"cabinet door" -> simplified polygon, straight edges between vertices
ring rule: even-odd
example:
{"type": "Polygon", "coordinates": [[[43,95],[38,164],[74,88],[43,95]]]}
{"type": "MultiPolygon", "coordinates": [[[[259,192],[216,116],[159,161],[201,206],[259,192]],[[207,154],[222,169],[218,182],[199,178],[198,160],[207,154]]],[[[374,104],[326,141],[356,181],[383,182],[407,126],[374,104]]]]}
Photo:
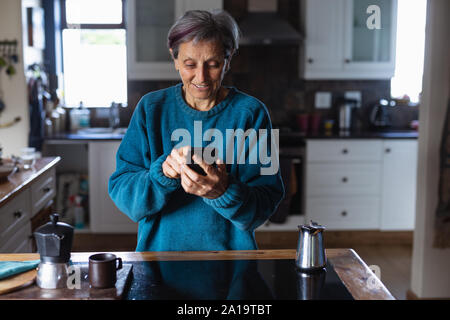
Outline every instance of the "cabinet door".
{"type": "Polygon", "coordinates": [[[222,9],[223,7],[223,0],[178,0],[177,2],[176,13],[176,17],[180,17],[183,13],[189,10],[200,10],[198,9],[211,11],[214,9],[222,9]]]}
{"type": "Polygon", "coordinates": [[[381,219],[380,225],[382,230],[414,230],[415,214],[416,186],[417,166],[417,140],[384,140],[384,150],[382,176],[381,219]]]}
{"type": "Polygon", "coordinates": [[[0,247],[0,253],[32,253],[31,242],[31,224],[29,221],[23,225],[11,235],[7,242],[0,247]]]}
{"type": "Polygon", "coordinates": [[[175,69],[167,47],[167,37],[169,30],[172,25],[185,11],[195,9],[210,10],[223,7],[221,0],[128,0],[126,13],[127,33],[128,78],[132,80],[155,79],[179,80],[179,75],[175,69]]]}
{"type": "Polygon", "coordinates": [[[20,242],[28,240],[31,235],[31,227],[30,220],[31,214],[30,191],[28,187],[8,202],[8,203],[0,208],[0,252],[14,252],[20,242]],[[23,228],[29,225],[29,228],[23,228]]]}
{"type": "Polygon", "coordinates": [[[40,177],[32,184],[31,189],[32,216],[38,213],[49,201],[55,197],[56,193],[56,170],[57,169],[53,168],[40,177]]]}
{"type": "Polygon", "coordinates": [[[340,195],[344,196],[375,195],[379,195],[380,185],[380,180],[381,172],[379,163],[353,163],[349,164],[337,163],[308,163],[308,169],[306,175],[307,187],[306,196],[336,196],[340,195]]]}
{"type": "Polygon", "coordinates": [[[397,0],[345,0],[345,17],[344,40],[345,45],[344,64],[344,73],[353,78],[369,79],[378,78],[390,78],[394,75],[395,67],[397,0]],[[370,17],[379,17],[380,28],[371,28],[374,20],[370,17]],[[373,11],[369,6],[375,6],[374,10],[380,11],[373,11]]]}
{"type": "Polygon", "coordinates": [[[379,228],[379,208],[380,204],[379,197],[375,196],[329,196],[327,197],[307,197],[306,208],[306,221],[314,221],[325,226],[327,230],[373,230],[379,228]]]}
{"type": "Polygon", "coordinates": [[[89,192],[90,224],[90,228],[92,232],[105,233],[109,232],[116,233],[137,233],[137,223],[134,222],[117,208],[109,196],[108,191],[108,182],[109,178],[116,168],[116,154],[121,141],[116,141],[112,142],[89,142],[89,179],[90,183],[89,192]]]}
{"type": "Polygon", "coordinates": [[[334,162],[338,163],[359,162],[379,162],[381,159],[382,145],[381,140],[374,139],[369,141],[361,139],[308,139],[307,142],[306,159],[308,163],[315,162],[334,162]]]}
{"type": "Polygon", "coordinates": [[[166,44],[168,31],[175,20],[175,16],[176,0],[155,1],[153,0],[128,0],[126,13],[127,35],[128,78],[133,80],[144,79],[178,79],[179,76],[175,69],[166,44]]]}
{"type": "Polygon", "coordinates": [[[306,0],[305,17],[306,21],[305,30],[306,34],[305,43],[305,72],[304,77],[307,79],[326,79],[334,76],[337,77],[342,70],[343,53],[343,43],[344,13],[344,0],[306,0]]]}

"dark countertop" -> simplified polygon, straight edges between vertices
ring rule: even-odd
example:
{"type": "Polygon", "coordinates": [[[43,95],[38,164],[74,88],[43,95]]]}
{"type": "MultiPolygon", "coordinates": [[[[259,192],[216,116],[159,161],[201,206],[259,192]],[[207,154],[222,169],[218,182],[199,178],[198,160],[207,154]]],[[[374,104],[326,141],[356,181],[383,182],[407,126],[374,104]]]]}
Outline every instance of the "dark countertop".
{"type": "MultiPolygon", "coordinates": [[[[412,130],[404,130],[400,131],[396,130],[391,131],[371,131],[349,132],[344,133],[334,132],[330,134],[321,133],[315,134],[307,134],[295,131],[288,132],[280,131],[280,142],[293,140],[301,142],[308,139],[418,139],[418,131],[412,130]]],[[[124,134],[112,133],[88,134],[65,133],[67,134],[59,134],[44,138],[46,141],[63,140],[119,140],[123,138],[124,134]]]]}
{"type": "Polygon", "coordinates": [[[63,134],[58,134],[46,137],[45,136],[45,141],[49,141],[72,140],[86,140],[88,141],[93,140],[97,141],[98,140],[122,140],[124,134],[108,133],[83,134],[71,133],[61,133],[63,134]]]}
{"type": "Polygon", "coordinates": [[[280,132],[280,146],[299,145],[304,145],[306,140],[311,139],[418,139],[418,131],[412,130],[393,130],[391,131],[369,131],[347,132],[335,132],[327,134],[325,133],[311,134],[307,134],[293,131],[289,132],[280,132]]]}
{"type": "MultiPolygon", "coordinates": [[[[418,139],[418,131],[412,130],[372,131],[344,132],[346,133],[335,132],[328,134],[323,133],[313,134],[307,134],[296,131],[288,131],[280,130],[279,135],[279,144],[281,148],[298,147],[303,147],[308,139],[418,139]]],[[[120,133],[105,133],[85,134],[67,133],[65,134],[60,134],[45,138],[45,143],[50,144],[83,143],[99,141],[119,141],[123,139],[124,134],[120,133]]]]}
{"type": "MultiPolygon", "coordinates": [[[[296,250],[292,249],[282,250],[217,251],[152,252],[113,252],[126,263],[133,263],[133,275],[126,299],[178,299],[182,296],[205,298],[205,292],[207,299],[224,299],[224,292],[229,293],[232,286],[235,295],[231,296],[239,298],[238,294],[247,293],[249,298],[261,297],[264,288],[268,293],[276,294],[270,298],[281,299],[302,299],[297,293],[310,291],[297,290],[303,284],[305,289],[312,288],[312,283],[308,285],[294,271],[294,260],[296,256],[296,250]],[[217,268],[224,269],[229,273],[218,272],[217,268]],[[258,266],[265,267],[258,270],[258,266]]],[[[350,296],[336,295],[336,286],[340,286],[340,292],[346,288],[354,300],[391,300],[395,299],[386,288],[353,249],[325,249],[326,255],[333,268],[329,274],[327,269],[328,287],[323,298],[338,299],[344,299],[350,296]]],[[[0,254],[0,261],[22,261],[39,259],[39,254],[0,254]]],[[[26,292],[36,287],[35,283],[30,287],[26,287],[10,293],[0,295],[0,299],[27,299],[26,292]]],[[[73,263],[87,263],[92,252],[71,252],[71,259],[73,263]]],[[[48,298],[48,292],[43,292],[42,299],[48,298]]],[[[88,299],[98,299],[102,297],[91,297],[88,299]]]]}
{"type": "Polygon", "coordinates": [[[410,131],[371,131],[349,132],[335,132],[327,134],[328,133],[307,134],[299,132],[280,132],[280,138],[288,138],[295,137],[293,138],[312,139],[418,139],[418,131],[410,131]]]}

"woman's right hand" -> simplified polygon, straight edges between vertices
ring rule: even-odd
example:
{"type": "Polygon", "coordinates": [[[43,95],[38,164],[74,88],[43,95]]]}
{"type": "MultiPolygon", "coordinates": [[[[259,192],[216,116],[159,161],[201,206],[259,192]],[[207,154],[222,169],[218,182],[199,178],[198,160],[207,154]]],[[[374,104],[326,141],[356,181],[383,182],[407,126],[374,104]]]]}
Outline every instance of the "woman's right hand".
{"type": "Polygon", "coordinates": [[[186,163],[186,156],[189,150],[189,146],[188,146],[177,149],[174,148],[163,163],[162,166],[163,172],[166,177],[176,179],[181,177],[181,165],[186,163]]]}

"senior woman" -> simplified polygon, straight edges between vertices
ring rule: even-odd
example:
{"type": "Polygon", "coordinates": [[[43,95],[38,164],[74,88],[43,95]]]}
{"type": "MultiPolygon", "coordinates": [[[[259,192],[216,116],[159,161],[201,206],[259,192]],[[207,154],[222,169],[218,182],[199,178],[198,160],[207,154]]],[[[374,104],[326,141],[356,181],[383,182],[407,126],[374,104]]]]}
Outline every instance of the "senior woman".
{"type": "MultiPolygon", "coordinates": [[[[271,216],[284,196],[284,188],[279,170],[270,174],[261,174],[265,161],[237,161],[238,149],[234,143],[236,136],[227,136],[227,130],[271,130],[271,123],[267,109],[262,102],[234,88],[221,85],[223,78],[230,67],[231,59],[238,47],[239,29],[233,18],[224,11],[204,11],[195,10],[187,12],[175,22],[168,33],[168,47],[182,82],[174,86],[144,95],[137,105],[126,133],[116,155],[116,170],[109,179],[109,193],[118,208],[139,225],[136,251],[257,250],[253,231],[271,216]],[[211,141],[213,137],[218,155],[215,163],[208,162],[200,156],[192,158],[205,172],[199,173],[186,164],[191,160],[187,156],[191,147],[206,147],[205,138],[211,141]],[[186,139],[186,135],[192,139],[180,142],[176,137],[186,139]]],[[[264,137],[264,148],[258,140],[256,146],[276,155],[270,133],[264,137]]],[[[240,150],[247,156],[254,152],[249,143],[240,150]]]]}

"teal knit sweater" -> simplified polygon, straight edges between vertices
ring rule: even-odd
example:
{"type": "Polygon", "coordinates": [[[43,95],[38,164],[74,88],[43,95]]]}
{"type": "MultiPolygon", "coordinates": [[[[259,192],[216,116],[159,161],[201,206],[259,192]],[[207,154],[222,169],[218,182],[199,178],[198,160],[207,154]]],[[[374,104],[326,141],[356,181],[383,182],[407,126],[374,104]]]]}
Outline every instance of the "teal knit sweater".
{"type": "Polygon", "coordinates": [[[137,251],[188,251],[211,250],[252,250],[257,248],[254,236],[254,230],[271,216],[284,196],[284,188],[279,169],[275,174],[261,174],[261,169],[273,166],[272,162],[263,161],[258,158],[256,162],[249,160],[251,154],[261,149],[263,143],[267,147],[266,154],[278,156],[271,146],[271,122],[266,108],[262,102],[231,87],[227,96],[223,101],[208,111],[200,111],[193,109],[186,104],[182,95],[182,83],[178,85],[144,95],[137,105],[129,126],[116,155],[116,171],[110,176],[108,188],[110,196],[118,208],[134,221],[139,223],[138,234],[137,251]],[[198,147],[215,146],[219,152],[219,156],[226,164],[229,177],[229,185],[225,193],[215,199],[209,199],[186,193],[182,187],[180,180],[166,177],[162,170],[162,164],[173,148],[187,145],[198,147]],[[267,140],[257,139],[256,147],[252,148],[248,137],[243,150],[239,151],[237,140],[234,136],[227,136],[227,129],[241,130],[253,129],[257,132],[261,129],[267,129],[267,140]],[[179,132],[190,133],[190,141],[182,138],[173,132],[179,132]],[[224,139],[208,136],[208,132],[221,132],[224,139]],[[245,161],[239,160],[245,154],[245,161]]]}

